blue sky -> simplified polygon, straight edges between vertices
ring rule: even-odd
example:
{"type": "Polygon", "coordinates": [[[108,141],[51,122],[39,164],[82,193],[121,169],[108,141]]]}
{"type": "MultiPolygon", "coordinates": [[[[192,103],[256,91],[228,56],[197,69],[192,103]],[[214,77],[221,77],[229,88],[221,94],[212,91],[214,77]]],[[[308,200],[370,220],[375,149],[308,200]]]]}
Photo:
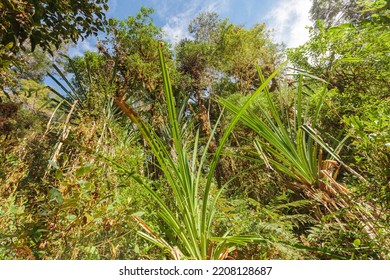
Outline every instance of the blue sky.
{"type": "MultiPolygon", "coordinates": [[[[106,16],[124,19],[131,15],[134,16],[139,11],[141,6],[152,7],[155,11],[153,18],[156,25],[162,27],[166,35],[166,39],[173,44],[188,36],[187,28],[189,23],[198,13],[208,11],[216,12],[223,18],[228,18],[232,23],[244,25],[246,27],[250,27],[257,23],[266,23],[269,29],[273,29],[273,36],[276,42],[283,42],[289,47],[295,47],[305,42],[308,38],[308,32],[305,26],[311,25],[308,14],[311,4],[311,0],[218,0],[220,1],[205,0],[109,0],[109,10],[106,16]]],[[[90,38],[80,42],[69,50],[70,56],[79,55],[88,50],[95,50],[96,38],[90,38]]]]}

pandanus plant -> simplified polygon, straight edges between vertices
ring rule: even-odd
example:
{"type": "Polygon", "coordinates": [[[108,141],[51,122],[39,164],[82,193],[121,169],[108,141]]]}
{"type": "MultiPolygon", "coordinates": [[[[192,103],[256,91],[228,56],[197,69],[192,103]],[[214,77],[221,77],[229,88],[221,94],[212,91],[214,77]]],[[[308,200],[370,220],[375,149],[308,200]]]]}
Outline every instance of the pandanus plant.
{"type": "Polygon", "coordinates": [[[168,203],[149,185],[133,173],[133,178],[144,187],[159,207],[159,215],[166,225],[159,230],[167,232],[167,240],[158,235],[146,222],[139,217],[134,217],[142,228],[139,234],[162,249],[167,250],[173,259],[225,259],[231,251],[235,250],[237,245],[243,245],[249,242],[266,242],[261,237],[253,236],[231,236],[229,231],[222,236],[214,236],[213,231],[217,202],[223,190],[214,191],[214,174],[217,164],[225,143],[236,124],[253,99],[266,88],[271,79],[276,75],[277,71],[270,76],[241,108],[226,130],[214,154],[209,155],[208,151],[215,129],[206,143],[200,156],[200,146],[199,133],[197,133],[190,149],[188,145],[185,145],[181,135],[177,110],[168,71],[164,61],[162,46],[159,47],[159,55],[163,77],[166,104],[167,108],[172,147],[168,147],[165,143],[154,131],[151,127],[142,121],[134,110],[126,102],[122,96],[115,97],[115,102],[122,110],[136,125],[155,156],[173,195],[173,203],[168,203]],[[206,160],[212,156],[207,175],[203,174],[206,160]],[[172,231],[175,236],[170,238],[172,231]]]}
{"type": "MultiPolygon", "coordinates": [[[[283,173],[292,178],[295,186],[301,189],[312,198],[319,200],[326,205],[330,203],[337,208],[336,202],[331,199],[335,194],[340,193],[344,194],[348,192],[346,188],[335,181],[338,173],[340,159],[337,154],[338,149],[332,149],[323,141],[313,128],[316,125],[322,104],[322,98],[317,104],[314,116],[306,117],[302,102],[302,95],[303,81],[302,76],[300,76],[293,114],[291,122],[290,115],[286,113],[287,119],[283,119],[283,114],[277,109],[277,105],[266,87],[263,93],[266,101],[265,104],[260,104],[259,116],[252,111],[247,111],[240,117],[243,124],[253,130],[259,137],[254,140],[254,145],[260,157],[269,168],[283,173]],[[331,158],[323,158],[323,149],[325,149],[331,158]]],[[[221,98],[217,101],[236,117],[241,110],[240,106],[226,99],[221,98]]],[[[264,81],[264,77],[259,69],[258,73],[262,81],[264,81]]]]}
{"type": "MultiPolygon", "coordinates": [[[[303,106],[303,76],[300,74],[292,119],[290,114],[284,114],[288,118],[283,120],[283,115],[278,110],[276,104],[267,88],[263,88],[266,101],[264,105],[260,104],[259,114],[249,111],[242,112],[241,107],[227,99],[219,98],[218,102],[236,117],[241,115],[240,119],[243,124],[253,130],[259,136],[253,142],[259,156],[269,168],[282,173],[292,178],[292,184],[303,192],[307,197],[320,203],[330,214],[343,208],[347,209],[346,221],[352,219],[360,221],[367,234],[375,239],[376,231],[374,224],[375,220],[371,206],[353,200],[351,191],[345,186],[337,181],[339,170],[342,166],[364,181],[366,180],[342,161],[338,154],[345,139],[334,149],[326,143],[315,129],[317,124],[326,91],[325,87],[316,106],[314,114],[306,115],[303,106]],[[329,155],[326,159],[323,150],[329,155]]],[[[264,82],[264,78],[259,68],[258,73],[262,82],[264,82]]],[[[342,223],[335,217],[340,224],[343,229],[342,223]]]]}

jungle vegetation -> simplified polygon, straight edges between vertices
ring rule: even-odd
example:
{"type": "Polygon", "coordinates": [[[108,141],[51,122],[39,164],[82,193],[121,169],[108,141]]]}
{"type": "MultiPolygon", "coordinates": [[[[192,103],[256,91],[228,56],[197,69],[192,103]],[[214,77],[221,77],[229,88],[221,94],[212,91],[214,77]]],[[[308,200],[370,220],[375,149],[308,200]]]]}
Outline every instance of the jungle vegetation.
{"type": "Polygon", "coordinates": [[[49,1],[4,0],[0,4],[0,259],[390,259],[390,1],[313,1],[309,41],[300,47],[288,49],[272,40],[272,33],[263,22],[249,27],[234,24],[215,13],[201,13],[192,20],[188,28],[191,36],[174,45],[163,41],[163,30],[152,22],[153,8],[142,8],[139,13],[124,20],[106,18],[107,1],[49,1]],[[104,39],[98,42],[97,52],[86,52],[82,56],[68,57],[65,52],[70,42],[99,33],[104,32],[104,39]],[[47,86],[44,77],[51,79],[57,86],[47,86]]]}

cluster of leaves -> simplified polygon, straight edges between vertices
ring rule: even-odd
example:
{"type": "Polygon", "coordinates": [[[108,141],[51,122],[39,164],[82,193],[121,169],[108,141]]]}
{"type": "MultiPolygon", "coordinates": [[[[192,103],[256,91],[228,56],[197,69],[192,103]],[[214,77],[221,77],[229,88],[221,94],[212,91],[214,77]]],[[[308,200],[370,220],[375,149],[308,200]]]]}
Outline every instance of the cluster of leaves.
{"type": "Polygon", "coordinates": [[[58,49],[62,43],[71,40],[76,43],[79,38],[83,38],[90,35],[97,35],[98,30],[103,30],[106,22],[104,10],[108,10],[107,0],[92,1],[37,1],[15,0],[8,0],[0,2],[0,29],[1,33],[0,42],[3,46],[11,46],[12,51],[17,52],[27,40],[31,47],[32,51],[39,45],[43,50],[50,51],[54,46],[58,49]]]}
{"type": "Polygon", "coordinates": [[[5,0],[0,3],[0,88],[9,100],[15,101],[11,93],[17,94],[20,88],[19,79],[28,78],[41,82],[52,64],[52,60],[57,60],[57,50],[61,50],[65,45],[85,38],[92,35],[96,36],[99,31],[103,31],[107,23],[105,13],[108,9],[107,0],[92,1],[42,1],[20,0],[5,0]]]}

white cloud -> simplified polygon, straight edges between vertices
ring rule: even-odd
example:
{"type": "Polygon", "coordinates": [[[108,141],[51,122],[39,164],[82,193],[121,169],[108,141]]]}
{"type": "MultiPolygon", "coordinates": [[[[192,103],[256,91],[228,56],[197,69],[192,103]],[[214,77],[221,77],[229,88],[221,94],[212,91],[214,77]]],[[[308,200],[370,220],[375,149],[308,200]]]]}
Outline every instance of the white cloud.
{"type": "MultiPolygon", "coordinates": [[[[186,3],[186,7],[181,10],[183,11],[172,17],[169,13],[169,5],[166,4],[164,11],[164,17],[168,18],[167,22],[163,27],[164,32],[166,36],[166,40],[173,44],[177,43],[182,39],[189,37],[188,26],[189,22],[194,16],[197,12],[198,8],[202,1],[200,0],[196,0],[194,1],[190,1],[186,3]]],[[[170,5],[175,5],[173,1],[170,5]]]]}
{"type": "Polygon", "coordinates": [[[269,26],[274,29],[275,39],[277,41],[286,43],[287,47],[296,47],[306,42],[309,38],[309,31],[304,27],[312,25],[309,16],[309,12],[311,5],[311,0],[282,0],[271,10],[265,18],[269,22],[269,26]]]}
{"type": "Polygon", "coordinates": [[[77,56],[81,56],[87,51],[97,51],[96,44],[96,38],[88,38],[82,41],[81,39],[74,45],[70,47],[68,51],[68,55],[71,57],[77,56]]]}
{"type": "Polygon", "coordinates": [[[163,29],[166,37],[165,39],[170,43],[174,45],[178,43],[182,39],[190,37],[190,35],[187,29],[188,23],[189,23],[185,18],[181,17],[176,17],[176,16],[169,19],[168,23],[163,26],[163,29]]]}
{"type": "Polygon", "coordinates": [[[216,12],[220,15],[224,14],[225,13],[230,10],[230,0],[222,0],[218,1],[204,1],[207,2],[204,9],[202,9],[202,12],[216,12]]]}

